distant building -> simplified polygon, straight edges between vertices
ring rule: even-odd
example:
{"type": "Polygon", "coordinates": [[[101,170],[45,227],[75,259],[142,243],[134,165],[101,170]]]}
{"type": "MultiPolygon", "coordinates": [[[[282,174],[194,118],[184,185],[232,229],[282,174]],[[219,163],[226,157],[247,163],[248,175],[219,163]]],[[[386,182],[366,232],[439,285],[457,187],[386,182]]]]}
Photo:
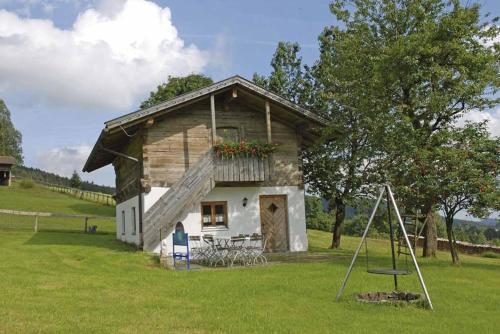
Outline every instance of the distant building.
{"type": "Polygon", "coordinates": [[[14,157],[8,156],[0,156],[0,186],[10,186],[11,182],[11,172],[12,166],[16,164],[16,161],[14,157]]]}

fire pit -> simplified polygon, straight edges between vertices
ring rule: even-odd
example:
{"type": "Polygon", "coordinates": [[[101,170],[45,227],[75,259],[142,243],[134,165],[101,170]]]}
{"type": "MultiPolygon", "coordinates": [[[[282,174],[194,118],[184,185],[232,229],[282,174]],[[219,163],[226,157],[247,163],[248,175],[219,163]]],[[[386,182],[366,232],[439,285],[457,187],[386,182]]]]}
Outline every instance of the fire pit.
{"type": "Polygon", "coordinates": [[[375,303],[415,303],[422,302],[424,299],[422,294],[407,292],[399,292],[395,291],[393,292],[371,292],[361,293],[357,295],[357,300],[362,302],[375,303]]]}

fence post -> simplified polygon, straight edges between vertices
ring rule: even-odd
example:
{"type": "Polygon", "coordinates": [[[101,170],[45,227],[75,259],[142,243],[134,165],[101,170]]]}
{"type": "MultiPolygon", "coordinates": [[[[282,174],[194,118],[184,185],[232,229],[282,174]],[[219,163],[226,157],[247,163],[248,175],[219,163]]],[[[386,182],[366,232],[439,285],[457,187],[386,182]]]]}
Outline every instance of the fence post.
{"type": "Polygon", "coordinates": [[[88,217],[85,217],[85,220],[84,233],[87,233],[88,229],[88,217]]]}
{"type": "Polygon", "coordinates": [[[37,215],[35,216],[34,229],[35,233],[39,232],[38,231],[38,217],[37,215]]]}

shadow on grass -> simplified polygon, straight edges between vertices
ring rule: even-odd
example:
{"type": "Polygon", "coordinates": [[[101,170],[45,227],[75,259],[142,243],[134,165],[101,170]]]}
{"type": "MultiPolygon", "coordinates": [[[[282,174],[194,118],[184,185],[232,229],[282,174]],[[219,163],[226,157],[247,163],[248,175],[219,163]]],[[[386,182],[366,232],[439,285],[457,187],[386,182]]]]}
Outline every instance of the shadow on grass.
{"type": "MultiPolygon", "coordinates": [[[[500,271],[500,261],[497,263],[482,263],[470,261],[468,258],[462,259],[461,266],[454,266],[451,262],[451,260],[443,259],[426,259],[417,257],[417,262],[419,266],[424,272],[426,268],[437,268],[441,269],[456,268],[458,269],[463,268],[479,269],[496,271],[500,271]]],[[[356,266],[375,268],[391,268],[392,264],[391,255],[369,254],[367,261],[366,254],[360,253],[356,261],[356,266]]],[[[412,272],[415,272],[413,262],[410,256],[406,257],[402,256],[396,259],[397,268],[404,269],[408,269],[412,272]]],[[[344,259],[347,258],[352,259],[354,252],[350,252],[348,256],[338,258],[344,259]]],[[[478,256],[478,260],[482,258],[478,256]]]]}
{"type": "Polygon", "coordinates": [[[42,231],[34,234],[30,239],[25,242],[25,245],[53,245],[78,246],[104,248],[115,251],[124,252],[134,252],[138,250],[136,246],[124,243],[115,239],[114,234],[107,234],[103,233],[99,234],[89,234],[79,233],[72,231],[62,231],[54,232],[42,231]]]}
{"type": "MultiPolygon", "coordinates": [[[[426,261],[421,265],[419,261],[419,265],[425,267],[439,267],[443,268],[447,267],[460,269],[461,268],[470,268],[475,269],[492,270],[498,272],[500,269],[500,261],[497,263],[482,263],[469,261],[471,260],[467,258],[463,259],[462,257],[460,266],[456,266],[452,264],[451,260],[440,260],[442,259],[426,261]]],[[[482,257],[477,256],[478,261],[482,257]]]]}

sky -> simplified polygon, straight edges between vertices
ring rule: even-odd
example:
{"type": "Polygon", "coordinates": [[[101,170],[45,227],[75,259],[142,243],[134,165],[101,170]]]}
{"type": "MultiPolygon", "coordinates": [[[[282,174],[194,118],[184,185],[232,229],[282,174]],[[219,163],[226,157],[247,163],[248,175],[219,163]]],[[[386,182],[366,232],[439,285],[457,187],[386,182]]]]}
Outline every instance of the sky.
{"type": "MultiPolygon", "coordinates": [[[[0,96],[10,109],[15,127],[23,133],[23,148],[26,165],[68,176],[75,170],[80,171],[105,121],[135,110],[156,86],[170,75],[177,76],[198,73],[209,75],[216,81],[237,74],[250,79],[254,73],[267,74],[271,71],[270,61],[278,41],[299,41],[303,63],[312,64],[318,56],[317,37],[325,26],[336,23],[328,8],[329,0],[254,0],[250,1],[228,0],[195,1],[191,0],[157,1],[133,0],[0,0],[0,96]]],[[[500,107],[486,112],[471,112],[468,118],[477,121],[489,118],[491,132],[500,136],[500,107]]],[[[99,184],[114,185],[114,170],[109,166],[92,173],[82,173],[82,178],[99,184]]],[[[500,0],[480,0],[484,13],[489,12],[494,16],[500,15],[500,0]]]]}

